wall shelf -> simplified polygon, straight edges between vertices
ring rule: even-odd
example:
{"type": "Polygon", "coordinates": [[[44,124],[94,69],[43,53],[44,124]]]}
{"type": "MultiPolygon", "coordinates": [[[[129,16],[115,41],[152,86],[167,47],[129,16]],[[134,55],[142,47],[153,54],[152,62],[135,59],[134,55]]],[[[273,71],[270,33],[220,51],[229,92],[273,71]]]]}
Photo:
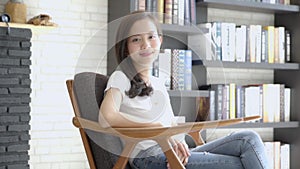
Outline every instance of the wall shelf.
{"type": "MultiPolygon", "coordinates": [[[[14,23],[9,23],[9,26],[12,28],[20,28],[31,29],[32,31],[32,32],[40,34],[38,33],[45,33],[49,31],[53,30],[58,27],[56,26],[37,26],[32,24],[28,24],[14,23]]],[[[0,22],[0,27],[7,27],[6,23],[2,22],[0,22]]]]}
{"type": "Polygon", "coordinates": [[[233,0],[197,0],[197,5],[210,7],[213,8],[236,10],[253,12],[270,13],[282,13],[299,12],[299,6],[297,5],[292,5],[274,4],[258,2],[252,2],[233,0]]]}

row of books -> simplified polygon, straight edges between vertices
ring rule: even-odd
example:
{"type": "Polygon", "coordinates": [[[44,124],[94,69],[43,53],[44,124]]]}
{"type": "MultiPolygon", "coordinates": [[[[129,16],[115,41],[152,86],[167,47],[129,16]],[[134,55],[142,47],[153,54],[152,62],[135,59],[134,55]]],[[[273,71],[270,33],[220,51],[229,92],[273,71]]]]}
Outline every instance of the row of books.
{"type": "Polygon", "coordinates": [[[190,25],[191,23],[195,24],[196,22],[196,1],[194,0],[136,0],[135,6],[135,10],[143,10],[156,13],[159,21],[160,23],[171,24],[186,25],[190,25]]]}
{"type": "Polygon", "coordinates": [[[196,105],[198,105],[197,111],[197,121],[211,120],[230,119],[259,115],[263,118],[259,122],[279,122],[290,121],[290,104],[291,88],[285,88],[285,85],[281,84],[269,84],[247,85],[244,86],[231,83],[229,84],[213,84],[209,86],[210,90],[210,97],[207,98],[203,97],[198,97],[196,105]]]}
{"type": "Polygon", "coordinates": [[[290,145],[288,144],[281,144],[281,142],[277,141],[273,142],[264,142],[264,144],[266,152],[270,165],[270,169],[290,169],[290,145]]]}
{"type": "Polygon", "coordinates": [[[284,63],[290,61],[290,51],[291,41],[290,32],[283,27],[266,26],[258,25],[237,25],[234,23],[221,22],[215,21],[216,22],[205,23],[199,24],[198,27],[207,29],[208,31],[198,35],[194,36],[189,36],[188,41],[189,47],[194,50],[197,55],[204,59],[209,60],[231,61],[244,62],[253,62],[258,63],[262,62],[273,63],[284,63]]]}
{"type": "Polygon", "coordinates": [[[164,81],[165,85],[168,90],[191,90],[192,88],[192,51],[190,50],[174,49],[163,49],[159,54],[158,58],[153,62],[152,73],[153,76],[158,77],[162,80],[164,81]]]}
{"type": "Polygon", "coordinates": [[[250,1],[254,1],[266,3],[275,4],[279,4],[290,5],[290,0],[247,0],[250,1]]]}

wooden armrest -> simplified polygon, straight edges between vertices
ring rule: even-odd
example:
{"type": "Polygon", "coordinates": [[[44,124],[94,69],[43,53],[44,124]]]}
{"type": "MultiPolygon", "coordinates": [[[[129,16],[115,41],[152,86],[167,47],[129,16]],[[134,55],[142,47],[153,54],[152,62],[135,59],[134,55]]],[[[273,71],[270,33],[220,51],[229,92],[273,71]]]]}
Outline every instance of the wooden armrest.
{"type": "MultiPolygon", "coordinates": [[[[192,131],[188,133],[193,139],[195,143],[197,146],[202,145],[205,143],[201,136],[200,131],[192,131]]],[[[220,122],[220,125],[217,127],[225,126],[229,125],[236,124],[236,119],[230,119],[225,121],[223,120],[216,120],[220,122]]],[[[260,116],[248,116],[250,117],[238,118],[243,122],[255,120],[257,120],[261,118],[260,116]]],[[[182,125],[181,123],[180,125],[182,125]]]]}
{"type": "Polygon", "coordinates": [[[143,140],[151,139],[156,141],[160,145],[166,156],[172,168],[177,169],[183,169],[184,167],[180,161],[172,147],[168,141],[171,136],[184,133],[199,133],[199,131],[203,129],[212,128],[234,124],[236,124],[245,121],[252,120],[260,118],[259,116],[252,116],[254,117],[241,118],[225,120],[209,121],[189,123],[185,123],[177,126],[169,127],[158,127],[136,128],[105,128],[101,127],[99,123],[93,121],[78,117],[73,117],[73,124],[77,127],[81,129],[87,129],[108,134],[115,135],[120,137],[124,139],[126,143],[123,151],[114,168],[124,168],[132,151],[137,143],[143,140]]]}

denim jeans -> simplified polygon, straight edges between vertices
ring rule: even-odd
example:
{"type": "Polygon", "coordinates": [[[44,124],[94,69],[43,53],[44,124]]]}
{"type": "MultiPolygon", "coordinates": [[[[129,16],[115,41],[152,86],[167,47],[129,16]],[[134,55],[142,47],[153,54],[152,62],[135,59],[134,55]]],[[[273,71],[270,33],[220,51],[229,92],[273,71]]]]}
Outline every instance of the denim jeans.
{"type": "MultiPolygon", "coordinates": [[[[219,139],[217,139],[204,145],[194,148],[190,150],[191,154],[189,158],[188,163],[185,167],[188,169],[221,169],[270,169],[266,155],[263,143],[261,139],[258,134],[252,131],[248,131],[234,132],[229,135],[219,139]]],[[[149,148],[140,152],[131,164],[133,169],[167,169],[167,160],[165,156],[162,152],[158,145],[149,148]]]]}

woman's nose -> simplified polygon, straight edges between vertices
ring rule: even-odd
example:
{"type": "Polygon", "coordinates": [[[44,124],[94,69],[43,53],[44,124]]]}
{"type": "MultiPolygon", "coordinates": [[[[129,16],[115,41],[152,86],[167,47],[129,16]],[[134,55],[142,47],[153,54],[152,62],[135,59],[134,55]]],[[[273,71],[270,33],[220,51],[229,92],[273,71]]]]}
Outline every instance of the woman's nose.
{"type": "Polygon", "coordinates": [[[142,43],[143,41],[142,45],[142,49],[146,49],[150,47],[150,42],[147,38],[143,38],[143,39],[142,43]]]}

